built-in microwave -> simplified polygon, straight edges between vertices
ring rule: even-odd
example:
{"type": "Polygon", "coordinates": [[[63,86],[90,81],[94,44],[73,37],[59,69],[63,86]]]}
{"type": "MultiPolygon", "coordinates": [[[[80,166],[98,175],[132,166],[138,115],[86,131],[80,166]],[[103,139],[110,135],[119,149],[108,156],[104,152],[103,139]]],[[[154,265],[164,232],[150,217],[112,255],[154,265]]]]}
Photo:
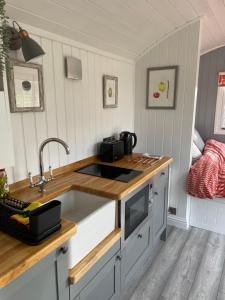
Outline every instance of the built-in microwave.
{"type": "Polygon", "coordinates": [[[124,206],[125,214],[125,221],[124,236],[125,240],[129,237],[136,228],[148,217],[149,197],[149,185],[147,185],[135,194],[125,202],[125,208],[124,206]]]}

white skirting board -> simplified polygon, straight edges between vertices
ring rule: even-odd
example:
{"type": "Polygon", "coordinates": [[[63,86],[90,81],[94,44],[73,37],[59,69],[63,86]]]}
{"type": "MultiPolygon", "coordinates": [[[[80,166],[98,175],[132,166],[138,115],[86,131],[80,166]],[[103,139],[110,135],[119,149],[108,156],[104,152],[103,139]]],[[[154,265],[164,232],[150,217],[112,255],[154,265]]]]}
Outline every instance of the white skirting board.
{"type": "Polygon", "coordinates": [[[190,225],[196,227],[212,231],[219,233],[225,234],[225,198],[216,198],[212,200],[210,199],[202,199],[191,197],[190,198],[190,225]]]}
{"type": "Polygon", "coordinates": [[[179,217],[175,215],[169,214],[168,215],[167,224],[171,226],[177,227],[183,229],[187,230],[189,227],[189,226],[186,219],[184,218],[179,217]]]}

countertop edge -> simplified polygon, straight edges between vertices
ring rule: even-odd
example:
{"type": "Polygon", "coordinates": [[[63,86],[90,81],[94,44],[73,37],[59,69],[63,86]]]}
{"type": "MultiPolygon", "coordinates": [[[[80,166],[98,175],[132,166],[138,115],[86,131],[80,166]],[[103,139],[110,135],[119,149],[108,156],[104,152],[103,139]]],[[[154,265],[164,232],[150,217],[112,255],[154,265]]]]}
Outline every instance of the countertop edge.
{"type": "MultiPolygon", "coordinates": [[[[53,235],[50,239],[46,241],[47,245],[36,252],[29,257],[20,262],[17,266],[13,267],[3,275],[0,275],[0,288],[4,288],[5,287],[31,268],[47,256],[61,245],[67,241],[72,236],[76,233],[77,225],[69,220],[70,224],[70,228],[67,229],[65,233],[60,233],[63,235],[57,236],[59,237],[53,235]],[[50,240],[53,239],[52,241],[50,240]]],[[[38,246],[27,246],[30,247],[40,247],[38,246]]],[[[58,234],[61,232],[57,233],[58,234]]]]}

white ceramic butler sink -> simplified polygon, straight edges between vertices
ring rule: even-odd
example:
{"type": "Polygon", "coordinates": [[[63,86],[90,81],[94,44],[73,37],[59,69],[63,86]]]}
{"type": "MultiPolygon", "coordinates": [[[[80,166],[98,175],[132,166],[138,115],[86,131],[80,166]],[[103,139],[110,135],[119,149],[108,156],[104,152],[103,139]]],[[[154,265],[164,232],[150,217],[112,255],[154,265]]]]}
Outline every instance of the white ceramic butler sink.
{"type": "Polygon", "coordinates": [[[58,199],[62,201],[62,216],[67,219],[71,220],[77,223],[77,231],[75,235],[70,239],[68,243],[69,251],[69,268],[72,268],[90,252],[94,248],[115,229],[116,211],[116,201],[109,200],[104,198],[76,191],[72,191],[63,195],[63,199],[58,199]]]}

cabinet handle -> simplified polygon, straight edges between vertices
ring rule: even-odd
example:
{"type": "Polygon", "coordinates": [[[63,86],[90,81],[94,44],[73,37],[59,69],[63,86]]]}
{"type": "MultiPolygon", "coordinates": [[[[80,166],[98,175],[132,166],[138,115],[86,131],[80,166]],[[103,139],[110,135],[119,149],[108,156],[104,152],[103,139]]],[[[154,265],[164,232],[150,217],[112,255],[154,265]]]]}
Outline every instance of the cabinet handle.
{"type": "Polygon", "coordinates": [[[141,239],[142,238],[142,234],[138,234],[138,238],[141,239]]]}
{"type": "Polygon", "coordinates": [[[158,192],[154,192],[154,195],[158,195],[158,192]]]}
{"type": "Polygon", "coordinates": [[[164,176],[165,174],[165,172],[161,172],[161,176],[164,176]]]}
{"type": "Polygon", "coordinates": [[[60,248],[60,252],[63,254],[66,254],[68,251],[68,246],[64,246],[60,248]]]}
{"type": "Polygon", "coordinates": [[[121,261],[121,256],[119,255],[116,256],[116,261],[121,261]]]}
{"type": "Polygon", "coordinates": [[[153,203],[153,199],[149,200],[148,201],[148,205],[152,205],[153,203]]]}

